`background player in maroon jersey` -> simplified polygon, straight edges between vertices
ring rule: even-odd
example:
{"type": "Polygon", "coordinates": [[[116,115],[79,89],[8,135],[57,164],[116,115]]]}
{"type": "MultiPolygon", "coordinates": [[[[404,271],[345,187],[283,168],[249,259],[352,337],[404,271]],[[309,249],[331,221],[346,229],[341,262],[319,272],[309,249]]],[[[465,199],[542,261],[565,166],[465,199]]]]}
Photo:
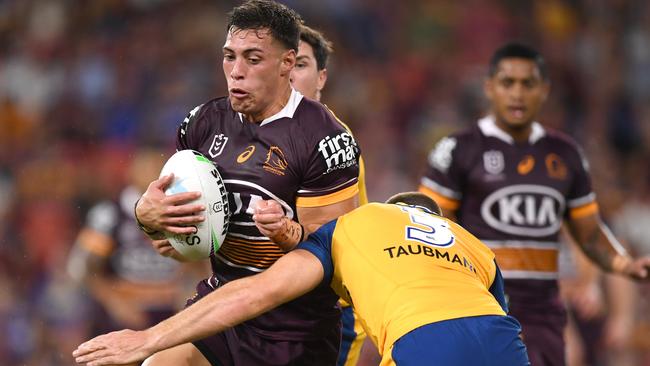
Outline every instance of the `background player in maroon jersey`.
{"type": "Polygon", "coordinates": [[[484,89],[491,106],[491,115],[480,120],[474,128],[442,139],[429,155],[429,165],[419,189],[437,200],[448,215],[455,215],[459,223],[492,248],[503,271],[511,313],[521,321],[532,365],[564,365],[564,348],[562,334],[566,316],[558,295],[557,274],[558,235],[562,220],[566,218],[573,235],[587,256],[604,270],[638,279],[647,279],[650,258],[632,259],[611,234],[602,222],[591,186],[587,165],[576,144],[569,137],[543,127],[535,120],[551,88],[543,59],[536,51],[519,44],[508,44],[496,51],[491,59],[489,74],[484,89]]]}
{"type": "Polygon", "coordinates": [[[123,328],[142,329],[174,314],[182,305],[178,298],[186,295],[183,291],[182,277],[188,273],[183,273],[183,265],[171,259],[161,257],[151,250],[148,240],[138,228],[133,218],[133,206],[151,180],[157,177],[164,162],[164,156],[161,151],[154,149],[137,149],[133,155],[133,160],[128,172],[127,183],[115,200],[107,200],[97,203],[88,212],[85,225],[78,235],[68,261],[68,271],[71,277],[84,286],[90,295],[98,304],[90,329],[92,335],[123,328]]]}
{"type": "MultiPolygon", "coordinates": [[[[219,251],[211,260],[214,275],[197,285],[197,294],[190,303],[214,290],[218,284],[263,271],[284,254],[281,248],[290,248],[326,222],[358,206],[358,146],[352,137],[327,109],[319,103],[306,99],[290,87],[290,73],[295,64],[299,37],[300,17],[285,6],[269,1],[248,1],[231,11],[224,48],[223,68],[228,85],[228,98],[216,98],[194,109],[181,125],[176,148],[199,150],[217,162],[228,189],[232,212],[228,236],[219,251]]],[[[335,364],[340,340],[339,311],[336,307],[336,297],[330,289],[322,287],[296,300],[224,333],[162,352],[149,359],[148,364],[160,365],[207,364],[243,365],[256,364],[335,364]]],[[[137,216],[145,231],[153,238],[160,238],[160,232],[187,233],[193,230],[184,225],[202,221],[202,206],[186,203],[198,196],[196,192],[165,197],[163,191],[172,179],[167,176],[153,182],[136,207],[137,216]]]]}

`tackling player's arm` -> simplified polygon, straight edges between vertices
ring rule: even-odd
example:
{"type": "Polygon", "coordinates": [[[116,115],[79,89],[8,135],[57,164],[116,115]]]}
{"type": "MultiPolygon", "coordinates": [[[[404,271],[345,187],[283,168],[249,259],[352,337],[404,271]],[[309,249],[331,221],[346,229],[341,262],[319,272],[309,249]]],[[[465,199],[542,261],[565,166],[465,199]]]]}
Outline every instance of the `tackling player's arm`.
{"type": "Polygon", "coordinates": [[[76,362],[94,366],[118,364],[127,364],[142,360],[154,353],[180,344],[193,341],[217,333],[256,316],[304,294],[316,287],[323,281],[324,270],[320,260],[313,254],[305,250],[297,250],[285,255],[267,270],[259,274],[230,282],[174,316],[144,331],[121,330],[97,337],[82,344],[73,352],[76,362]]]}
{"type": "Polygon", "coordinates": [[[650,257],[646,257],[635,259],[631,257],[602,221],[598,213],[597,212],[584,216],[571,218],[569,221],[569,227],[576,240],[585,254],[605,271],[624,275],[634,279],[648,279],[648,271],[650,268],[650,257]]]}

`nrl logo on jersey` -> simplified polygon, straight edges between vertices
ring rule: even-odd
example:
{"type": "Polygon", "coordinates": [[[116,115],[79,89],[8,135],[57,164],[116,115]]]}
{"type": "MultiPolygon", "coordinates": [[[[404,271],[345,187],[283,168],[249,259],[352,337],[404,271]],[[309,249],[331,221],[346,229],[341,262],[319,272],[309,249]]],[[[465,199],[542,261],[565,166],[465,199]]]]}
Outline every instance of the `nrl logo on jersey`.
{"type": "Polygon", "coordinates": [[[484,152],[483,157],[484,168],[487,173],[494,175],[500,174],[504,169],[505,165],[505,161],[504,156],[502,152],[497,150],[491,150],[484,152]]]}
{"type": "Polygon", "coordinates": [[[318,142],[318,150],[323,157],[327,166],[327,169],[324,174],[330,173],[332,171],[349,167],[357,164],[357,159],[359,152],[357,144],[352,135],[347,132],[343,132],[332,137],[328,136],[318,142]]]}
{"type": "Polygon", "coordinates": [[[212,143],[210,147],[208,152],[211,157],[215,158],[221,154],[228,140],[228,137],[223,134],[217,134],[219,135],[215,135],[212,143]]]}
{"type": "Polygon", "coordinates": [[[507,186],[496,191],[489,195],[481,204],[481,217],[491,227],[499,231],[510,234],[532,237],[542,237],[555,234],[559,230],[566,204],[564,197],[560,192],[550,187],[538,185],[524,185],[507,186]]]}

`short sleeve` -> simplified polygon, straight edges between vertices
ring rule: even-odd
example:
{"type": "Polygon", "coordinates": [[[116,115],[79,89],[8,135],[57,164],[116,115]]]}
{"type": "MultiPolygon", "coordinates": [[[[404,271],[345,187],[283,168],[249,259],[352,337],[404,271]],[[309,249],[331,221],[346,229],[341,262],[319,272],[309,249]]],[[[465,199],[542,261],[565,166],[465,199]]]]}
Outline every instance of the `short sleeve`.
{"type": "Polygon", "coordinates": [[[308,251],[318,258],[322,265],[324,270],[324,276],[323,283],[329,284],[332,280],[333,272],[332,252],[331,254],[333,233],[336,226],[337,220],[333,220],[322,226],[315,232],[310,235],[307,240],[302,242],[296,246],[296,249],[302,249],[308,251]]]}
{"type": "Polygon", "coordinates": [[[502,275],[499,267],[495,259],[495,276],[491,286],[490,285],[489,292],[492,294],[506,314],[508,313],[508,306],[505,295],[504,290],[504,283],[502,275]]]}
{"type": "Polygon", "coordinates": [[[86,226],[91,229],[106,235],[111,236],[118,223],[119,217],[118,207],[110,202],[106,201],[97,204],[89,210],[86,219],[86,226]]]}
{"type": "Polygon", "coordinates": [[[576,144],[572,144],[569,154],[569,158],[568,163],[570,164],[573,175],[567,198],[569,211],[569,216],[574,219],[588,216],[598,212],[598,206],[596,200],[595,193],[593,192],[591,180],[589,172],[589,165],[587,160],[580,148],[576,144]]]}
{"type": "Polygon", "coordinates": [[[453,135],[442,138],[429,153],[426,166],[425,171],[420,181],[419,191],[431,197],[444,209],[453,211],[458,210],[462,196],[463,175],[463,167],[461,163],[463,158],[459,155],[462,150],[459,145],[461,144],[459,137],[453,135]]]}
{"type": "Polygon", "coordinates": [[[202,126],[203,105],[200,105],[193,108],[181,123],[177,132],[176,147],[177,151],[189,149],[196,149],[197,141],[202,141],[197,139],[197,135],[201,135],[202,126]]]}
{"type": "Polygon", "coordinates": [[[352,197],[359,192],[358,182],[360,149],[358,144],[351,133],[344,128],[328,111],[324,109],[317,117],[325,120],[313,123],[315,131],[309,136],[312,141],[309,155],[304,164],[305,172],[298,193],[296,203],[297,207],[315,207],[333,204],[352,197]]]}

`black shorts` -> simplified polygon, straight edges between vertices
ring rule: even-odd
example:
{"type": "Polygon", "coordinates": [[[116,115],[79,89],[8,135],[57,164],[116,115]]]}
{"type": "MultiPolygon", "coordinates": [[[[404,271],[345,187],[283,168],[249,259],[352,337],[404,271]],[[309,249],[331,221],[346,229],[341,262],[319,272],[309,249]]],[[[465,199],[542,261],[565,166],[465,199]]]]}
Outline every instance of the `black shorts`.
{"type": "MultiPolygon", "coordinates": [[[[340,340],[340,330],[334,327],[329,334],[324,334],[320,340],[297,341],[293,340],[287,341],[270,339],[262,337],[251,327],[241,324],[215,335],[202,339],[193,343],[210,363],[215,366],[282,365],[330,366],[336,364],[340,340]]],[[[187,301],[187,307],[214,290],[217,286],[215,279],[212,277],[200,282],[196,289],[197,293],[193,298],[187,301]]]]}

